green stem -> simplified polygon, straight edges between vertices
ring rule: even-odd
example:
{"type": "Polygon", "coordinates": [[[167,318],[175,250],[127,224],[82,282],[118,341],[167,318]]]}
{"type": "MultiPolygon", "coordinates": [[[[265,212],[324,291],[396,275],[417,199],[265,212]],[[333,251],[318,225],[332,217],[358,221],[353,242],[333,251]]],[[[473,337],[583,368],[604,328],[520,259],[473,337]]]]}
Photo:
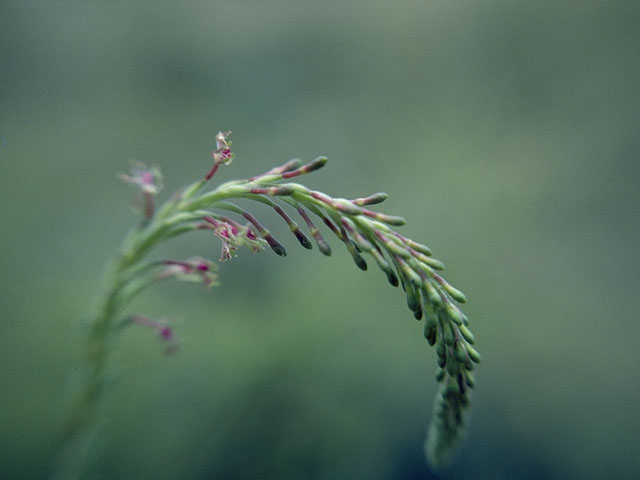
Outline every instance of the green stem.
{"type": "Polygon", "coordinates": [[[89,330],[84,352],[84,365],[80,380],[81,384],[74,399],[70,417],[64,427],[62,448],[57,461],[55,477],[69,479],[90,477],[92,468],[98,461],[95,441],[100,438],[98,420],[110,374],[112,346],[116,342],[119,331],[118,316],[123,309],[141,289],[128,290],[125,288],[149,270],[144,266],[140,267],[139,262],[144,256],[170,229],[180,218],[171,218],[164,222],[156,219],[141,229],[135,229],[127,236],[120,249],[107,266],[101,294],[89,324],[89,330]]]}

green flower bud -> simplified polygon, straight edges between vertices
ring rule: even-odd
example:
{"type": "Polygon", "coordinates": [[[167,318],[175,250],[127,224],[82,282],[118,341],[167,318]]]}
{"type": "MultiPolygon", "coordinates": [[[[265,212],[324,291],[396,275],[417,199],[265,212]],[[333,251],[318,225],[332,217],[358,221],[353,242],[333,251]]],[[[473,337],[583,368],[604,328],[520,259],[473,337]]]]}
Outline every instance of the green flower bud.
{"type": "Polygon", "coordinates": [[[446,311],[450,319],[454,321],[458,326],[463,325],[463,318],[460,311],[452,304],[448,302],[445,306],[446,311]]]}
{"type": "Polygon", "coordinates": [[[449,322],[445,319],[442,323],[443,335],[444,343],[448,346],[453,346],[455,341],[455,336],[452,328],[449,322]]]}
{"type": "Polygon", "coordinates": [[[471,346],[469,345],[468,344],[466,348],[469,356],[472,361],[478,364],[481,362],[481,357],[479,353],[471,346]]]}
{"type": "Polygon", "coordinates": [[[442,300],[435,288],[430,280],[424,280],[423,284],[423,288],[429,301],[436,309],[442,306],[442,300]]]}
{"type": "Polygon", "coordinates": [[[465,362],[467,358],[467,353],[465,348],[461,342],[457,342],[455,347],[457,360],[461,363],[465,362]]]}
{"type": "Polygon", "coordinates": [[[470,344],[475,344],[475,338],[471,331],[463,324],[464,325],[459,325],[458,328],[464,339],[470,344]]]}
{"type": "Polygon", "coordinates": [[[465,376],[465,380],[468,387],[473,388],[475,387],[475,377],[473,373],[471,372],[466,372],[465,376]]]}
{"type": "MultiPolygon", "coordinates": [[[[459,367],[457,362],[453,359],[449,359],[449,361],[447,361],[446,366],[447,371],[451,376],[455,376],[459,371],[459,367]]],[[[455,387],[456,389],[457,391],[457,387],[455,387]]]]}
{"type": "MultiPolygon", "coordinates": [[[[435,344],[437,336],[437,325],[434,318],[432,317],[425,319],[424,331],[424,335],[428,342],[431,347],[435,344]]],[[[425,316],[427,313],[425,310],[425,316]]]]}

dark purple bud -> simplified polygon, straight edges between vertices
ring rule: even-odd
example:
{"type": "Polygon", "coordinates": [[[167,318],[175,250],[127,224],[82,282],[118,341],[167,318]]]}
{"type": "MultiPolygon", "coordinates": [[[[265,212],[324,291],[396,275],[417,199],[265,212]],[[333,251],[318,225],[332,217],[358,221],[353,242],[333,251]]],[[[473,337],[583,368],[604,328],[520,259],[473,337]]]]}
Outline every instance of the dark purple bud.
{"type": "Polygon", "coordinates": [[[312,249],[312,245],[310,241],[306,235],[298,228],[298,229],[294,230],[293,232],[296,237],[301,245],[305,248],[308,249],[312,249]]]}
{"type": "Polygon", "coordinates": [[[354,247],[351,251],[352,256],[355,263],[361,270],[366,271],[368,267],[366,262],[362,256],[358,254],[355,250],[355,248],[354,247]]]}
{"type": "Polygon", "coordinates": [[[287,254],[285,247],[279,242],[269,233],[263,235],[264,240],[266,240],[270,247],[274,252],[280,256],[286,256],[287,254]]]}
{"type": "Polygon", "coordinates": [[[300,229],[299,227],[279,205],[273,205],[273,207],[278,214],[282,217],[296,237],[301,245],[305,248],[310,249],[313,247],[310,241],[306,236],[300,229]]]}
{"type": "MultiPolygon", "coordinates": [[[[313,223],[307,213],[302,207],[298,207],[298,212],[305,222],[315,240],[317,245],[319,249],[324,255],[329,256],[331,255],[331,249],[327,242],[326,242],[317,228],[313,223]]],[[[335,229],[335,225],[331,224],[332,228],[335,229]]],[[[324,219],[327,221],[329,219],[324,219]]]]}

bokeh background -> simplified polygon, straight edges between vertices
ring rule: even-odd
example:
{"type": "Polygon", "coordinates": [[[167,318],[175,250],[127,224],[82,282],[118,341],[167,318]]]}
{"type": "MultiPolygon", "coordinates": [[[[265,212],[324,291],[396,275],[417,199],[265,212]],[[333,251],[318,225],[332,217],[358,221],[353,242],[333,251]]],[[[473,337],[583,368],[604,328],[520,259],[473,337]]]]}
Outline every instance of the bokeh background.
{"type": "MultiPolygon", "coordinates": [[[[99,281],[102,265],[137,218],[131,207],[134,192],[115,177],[135,159],[163,167],[166,194],[206,173],[217,129],[232,129],[236,161],[221,171],[219,180],[253,175],[293,157],[329,156],[329,165],[303,182],[332,195],[354,197],[382,190],[391,194],[382,210],[408,219],[401,232],[430,245],[447,266],[447,278],[469,295],[467,309],[483,357],[468,435],[453,466],[442,479],[587,479],[640,477],[640,394],[639,355],[640,205],[640,5],[636,2],[229,2],[74,2],[6,1],[0,2],[0,269],[0,478],[47,478],[82,348],[84,319],[99,281]]],[[[435,357],[402,298],[375,269],[360,273],[334,239],[331,259],[299,248],[282,224],[269,224],[289,248],[287,258],[247,252],[220,266],[221,285],[208,294],[188,284],[159,285],[141,297],[131,311],[179,319],[180,352],[167,358],[152,332],[132,327],[122,338],[108,408],[110,418],[105,473],[109,478],[430,479],[421,449],[435,391],[435,357]]],[[[155,255],[218,257],[218,240],[203,232],[163,249],[155,255]]]]}

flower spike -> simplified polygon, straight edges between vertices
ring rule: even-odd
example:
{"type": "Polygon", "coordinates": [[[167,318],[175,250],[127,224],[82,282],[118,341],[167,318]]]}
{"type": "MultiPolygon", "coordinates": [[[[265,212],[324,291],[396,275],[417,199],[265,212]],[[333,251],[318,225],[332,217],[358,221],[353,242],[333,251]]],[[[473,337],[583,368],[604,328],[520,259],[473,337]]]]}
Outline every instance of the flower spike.
{"type": "MultiPolygon", "coordinates": [[[[350,200],[330,195],[293,182],[297,178],[322,168],[328,160],[322,156],[306,164],[295,158],[259,175],[211,187],[209,182],[221,165],[230,164],[234,157],[228,132],[220,131],[215,136],[216,147],[212,154],[213,164],[205,177],[180,190],[156,210],[153,198],[162,187],[159,169],[136,165],[130,174],[119,177],[140,189],[144,202],[144,221],[131,231],[110,264],[96,314],[93,318],[87,343],[87,374],[67,432],[68,450],[81,457],[89,450],[76,448],[79,438],[90,438],[96,428],[101,392],[105,388],[113,340],[122,325],[139,324],[155,330],[166,347],[166,353],[174,352],[177,344],[173,329],[167,322],[140,315],[128,316],[122,324],[122,312],[138,294],[156,282],[171,278],[202,283],[208,287],[218,284],[215,264],[201,257],[194,256],[183,260],[146,261],[156,246],[193,231],[211,231],[221,242],[220,262],[236,257],[239,247],[246,246],[256,253],[268,246],[278,255],[286,256],[286,249],[253,214],[231,202],[261,203],[275,210],[304,248],[311,249],[312,243],[286,210],[298,211],[322,255],[331,255],[331,248],[309,215],[315,215],[344,245],[359,269],[367,270],[366,257],[371,257],[393,287],[402,285],[407,305],[417,320],[424,321],[423,334],[427,343],[435,348],[437,365],[435,377],[439,387],[424,448],[429,464],[435,468],[443,468],[450,462],[466,427],[466,418],[475,381],[474,371],[481,358],[475,347],[476,340],[469,327],[469,319],[461,310],[467,296],[440,276],[445,264],[433,257],[430,248],[393,230],[405,224],[404,218],[368,209],[386,200],[387,195],[381,192],[350,200]],[[218,213],[220,209],[239,216],[245,224],[218,213]]],[[[86,464],[87,458],[76,458],[73,466],[86,464]]]]}

